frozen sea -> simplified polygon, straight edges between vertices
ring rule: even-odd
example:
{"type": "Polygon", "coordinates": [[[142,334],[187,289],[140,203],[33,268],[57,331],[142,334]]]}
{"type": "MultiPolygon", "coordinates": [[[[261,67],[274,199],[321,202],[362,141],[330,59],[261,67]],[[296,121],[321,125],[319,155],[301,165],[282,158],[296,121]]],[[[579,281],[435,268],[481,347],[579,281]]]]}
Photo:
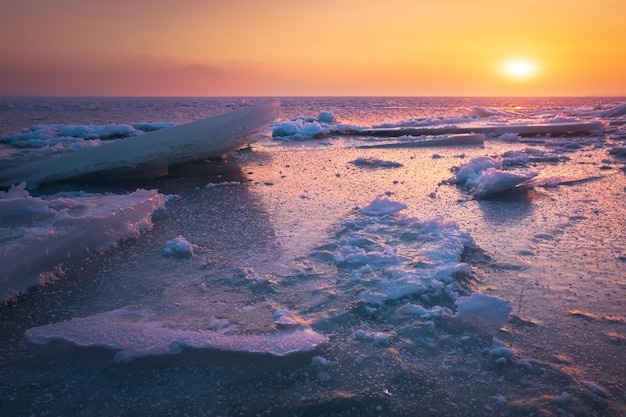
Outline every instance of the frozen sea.
{"type": "MultiPolygon", "coordinates": [[[[192,162],[171,168],[168,176],[151,180],[100,176],[0,191],[0,274],[3,292],[15,265],[35,254],[36,244],[43,245],[48,258],[61,253],[28,289],[5,291],[0,309],[0,416],[626,416],[626,98],[280,98],[280,113],[263,137],[223,159],[192,162]],[[97,220],[112,230],[101,248],[78,254],[95,236],[97,220]],[[454,144],[460,130],[485,132],[483,143],[454,144]],[[539,133],[519,133],[519,126],[540,126],[539,133]],[[560,132],[562,126],[592,126],[588,130],[560,132]],[[69,247],[45,246],[51,236],[69,247]],[[445,144],[419,142],[453,138],[445,144]],[[70,239],[70,230],[87,231],[70,239]]],[[[0,98],[0,168],[19,157],[42,158],[223,113],[266,100],[255,98],[0,98]]]]}

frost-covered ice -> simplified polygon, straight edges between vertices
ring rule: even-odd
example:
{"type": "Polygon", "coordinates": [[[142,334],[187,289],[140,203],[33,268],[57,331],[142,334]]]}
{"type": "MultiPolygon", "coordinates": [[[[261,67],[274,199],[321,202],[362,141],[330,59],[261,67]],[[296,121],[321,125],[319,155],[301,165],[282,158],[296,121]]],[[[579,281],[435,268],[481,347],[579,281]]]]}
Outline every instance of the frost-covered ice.
{"type": "Polygon", "coordinates": [[[296,120],[284,122],[276,122],[273,127],[272,134],[273,138],[280,138],[284,140],[300,140],[313,138],[322,136],[324,132],[324,128],[317,120],[297,119],[296,120]]]}
{"type": "Polygon", "coordinates": [[[107,250],[124,240],[138,237],[141,232],[152,227],[151,215],[164,204],[166,197],[154,190],[138,190],[127,195],[106,195],[79,193],[71,198],[62,194],[45,197],[33,197],[25,190],[27,184],[23,183],[0,194],[0,222],[3,238],[0,244],[0,299],[6,300],[23,292],[29,288],[61,276],[65,267],[78,262],[91,254],[107,250]]]}
{"type": "MultiPolygon", "coordinates": [[[[426,300],[441,298],[454,300],[458,297],[459,280],[470,275],[470,267],[461,260],[464,251],[475,244],[467,232],[459,230],[457,224],[438,217],[425,221],[396,214],[407,206],[379,196],[355,218],[344,221],[333,245],[336,249],[330,253],[337,268],[346,275],[345,288],[357,289],[359,293],[358,297],[366,302],[376,304],[391,300],[417,297],[426,300]]],[[[320,248],[316,255],[325,258],[326,249],[320,248]]]]}
{"type": "Polygon", "coordinates": [[[138,123],[136,124],[79,125],[36,125],[20,133],[0,138],[0,142],[18,148],[45,148],[57,152],[67,148],[74,150],[85,147],[99,146],[102,140],[120,139],[138,135],[174,126],[172,123],[138,123]]]}
{"type": "MultiPolygon", "coordinates": [[[[2,407],[16,415],[68,415],[80,410],[85,415],[148,413],[158,415],[479,415],[618,415],[624,398],[620,349],[626,339],[619,302],[623,289],[619,278],[626,251],[615,230],[622,230],[624,119],[623,109],[588,106],[561,108],[553,104],[516,109],[508,105],[490,107],[488,99],[456,100],[457,107],[438,106],[415,99],[371,99],[310,99],[286,99],[281,112],[287,120],[270,126],[294,133],[276,140],[333,138],[325,142],[261,143],[230,158],[241,168],[218,179],[178,177],[150,182],[150,186],[179,196],[157,217],[151,234],[67,271],[67,280],[32,293],[3,309],[0,390],[6,394],[2,407]],[[456,176],[448,181],[463,187],[474,199],[459,198],[459,191],[442,183],[453,164],[456,176]],[[446,144],[434,153],[412,143],[446,144]],[[525,190],[478,201],[501,189],[525,190]],[[482,140],[470,147],[460,142],[460,135],[482,140]],[[476,128],[487,133],[442,133],[476,128]],[[188,257],[182,261],[163,256],[163,252],[188,257]]],[[[54,196],[33,198],[24,187],[15,187],[1,195],[10,202],[1,207],[2,243],[15,241],[24,230],[36,238],[54,218],[80,213],[83,199],[106,196],[72,191],[52,194],[73,182],[41,187],[54,196]],[[30,224],[15,227],[29,213],[30,224]]],[[[173,110],[190,109],[207,101],[186,99],[173,110]]],[[[115,183],[115,191],[132,191],[126,183],[115,183]]],[[[88,141],[106,146],[103,134],[88,141]]],[[[110,184],[86,184],[99,192],[110,184]]],[[[67,132],[85,121],[68,121],[67,132]]],[[[42,155],[55,150],[31,147],[42,155]]]]}
{"type": "Polygon", "coordinates": [[[75,318],[68,321],[32,328],[26,332],[26,337],[33,343],[45,344],[52,340],[64,340],[80,347],[99,347],[116,351],[115,362],[126,362],[138,357],[180,353],[182,348],[229,350],[227,351],[267,354],[282,356],[311,351],[327,341],[326,337],[306,328],[302,327],[288,331],[278,331],[257,335],[227,335],[220,332],[201,330],[187,330],[177,329],[167,323],[153,318],[154,313],[148,310],[138,310],[120,309],[82,318],[75,318]]]}
{"type": "Polygon", "coordinates": [[[512,171],[502,170],[502,158],[493,158],[485,156],[475,158],[459,166],[456,166],[451,169],[456,176],[448,182],[465,186],[471,196],[475,198],[484,198],[496,193],[513,189],[518,186],[538,175],[539,173],[535,171],[512,171]]]}
{"type": "MultiPolygon", "coordinates": [[[[277,140],[287,141],[312,139],[333,136],[360,136],[406,138],[403,142],[391,144],[393,146],[445,146],[460,144],[473,144],[482,143],[483,135],[498,137],[506,141],[517,141],[524,137],[540,135],[554,136],[586,133],[601,132],[608,128],[608,123],[600,120],[582,120],[577,117],[564,117],[560,115],[552,115],[552,117],[529,117],[517,113],[478,107],[474,107],[468,115],[436,118],[411,119],[393,123],[384,123],[371,126],[360,126],[336,122],[333,114],[326,111],[320,112],[317,118],[310,116],[299,116],[293,119],[275,122],[272,126],[272,137],[277,140]],[[406,137],[434,136],[453,135],[439,142],[435,140],[423,141],[407,141],[406,137]]],[[[620,115],[617,107],[613,112],[620,115]]],[[[604,116],[606,112],[597,115],[604,116]]]]}

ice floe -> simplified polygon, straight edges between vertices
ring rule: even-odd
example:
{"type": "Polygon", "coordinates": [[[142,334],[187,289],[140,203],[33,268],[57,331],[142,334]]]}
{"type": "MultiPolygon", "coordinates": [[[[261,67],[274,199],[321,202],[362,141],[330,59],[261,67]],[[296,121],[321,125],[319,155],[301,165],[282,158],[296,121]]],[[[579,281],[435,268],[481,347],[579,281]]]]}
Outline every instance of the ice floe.
{"type": "Polygon", "coordinates": [[[63,322],[31,328],[26,333],[27,339],[33,343],[44,344],[54,340],[62,340],[80,347],[98,347],[115,351],[115,362],[126,362],[138,357],[180,353],[183,348],[223,350],[233,352],[242,352],[283,356],[312,351],[327,341],[326,337],[302,326],[285,331],[279,330],[262,334],[245,335],[241,334],[232,335],[216,331],[179,329],[164,321],[155,319],[153,311],[147,310],[118,309],[82,318],[76,318],[63,322]]]}
{"type": "Polygon", "coordinates": [[[0,284],[0,300],[6,300],[23,292],[29,288],[61,276],[65,266],[78,262],[91,254],[106,251],[121,241],[139,236],[141,232],[152,227],[151,215],[165,204],[165,196],[154,190],[141,190],[125,195],[75,193],[71,198],[62,194],[45,197],[33,197],[25,190],[27,184],[23,183],[0,193],[0,228],[3,238],[0,244],[0,262],[2,266],[0,284]]]}

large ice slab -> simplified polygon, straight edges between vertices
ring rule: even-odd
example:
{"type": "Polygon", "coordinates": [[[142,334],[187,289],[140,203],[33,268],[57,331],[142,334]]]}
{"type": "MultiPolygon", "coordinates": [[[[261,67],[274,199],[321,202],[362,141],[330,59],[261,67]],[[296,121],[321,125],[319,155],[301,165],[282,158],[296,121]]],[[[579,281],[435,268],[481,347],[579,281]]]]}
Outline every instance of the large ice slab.
{"type": "Polygon", "coordinates": [[[165,322],[156,320],[150,310],[119,309],[81,318],[74,318],[68,321],[32,328],[26,331],[26,338],[33,343],[45,344],[53,340],[63,340],[80,347],[98,347],[118,351],[115,355],[115,362],[126,362],[138,357],[179,353],[183,347],[202,349],[214,349],[226,351],[267,354],[280,357],[314,350],[327,341],[326,337],[306,327],[300,327],[290,330],[279,330],[267,333],[247,335],[230,335],[215,331],[178,329],[172,328],[165,322]]]}
{"type": "Polygon", "coordinates": [[[416,147],[466,145],[482,144],[486,135],[495,136],[506,134],[514,134],[523,136],[550,135],[588,134],[605,130],[608,126],[607,122],[599,120],[587,120],[555,118],[550,119],[529,117],[524,118],[512,113],[490,111],[486,109],[475,109],[470,116],[460,116],[437,119],[429,118],[418,120],[413,119],[397,123],[390,123],[369,127],[339,123],[334,118],[322,120],[318,118],[301,116],[291,120],[279,121],[272,124],[272,137],[276,140],[286,141],[305,140],[335,136],[358,136],[386,138],[399,138],[406,137],[413,138],[399,143],[380,145],[386,147],[416,147]],[[416,140],[415,137],[424,137],[435,136],[434,138],[416,140]],[[484,120],[492,116],[499,116],[494,120],[484,120]]]}
{"type": "Polygon", "coordinates": [[[240,148],[256,140],[277,116],[280,104],[279,100],[272,100],[264,103],[185,124],[167,128],[120,140],[104,142],[99,146],[79,149],[75,151],[14,164],[8,162],[4,163],[5,168],[0,170],[0,187],[7,187],[26,181],[29,187],[36,187],[39,183],[51,182],[88,174],[119,169],[154,169],[154,176],[160,176],[168,166],[210,157],[217,157],[240,148]]]}
{"type": "Polygon", "coordinates": [[[404,127],[343,129],[333,132],[336,134],[365,136],[388,137],[438,135],[478,134],[501,135],[507,133],[512,133],[522,135],[537,135],[542,134],[561,135],[579,133],[586,133],[605,130],[607,123],[600,121],[576,121],[574,122],[550,123],[506,124],[498,125],[478,125],[456,126],[404,127]]]}
{"type": "Polygon", "coordinates": [[[483,145],[486,138],[484,134],[480,133],[478,134],[469,134],[447,135],[415,139],[415,136],[401,136],[399,142],[359,146],[361,148],[414,148],[427,147],[450,146],[483,145]]]}
{"type": "Polygon", "coordinates": [[[4,301],[58,275],[64,266],[76,263],[93,253],[110,249],[120,241],[139,236],[141,232],[152,227],[151,214],[165,203],[165,196],[154,190],[139,190],[127,195],[108,195],[76,193],[72,196],[57,195],[46,198],[31,197],[23,184],[0,194],[0,228],[2,237],[0,241],[0,300],[4,301]]]}

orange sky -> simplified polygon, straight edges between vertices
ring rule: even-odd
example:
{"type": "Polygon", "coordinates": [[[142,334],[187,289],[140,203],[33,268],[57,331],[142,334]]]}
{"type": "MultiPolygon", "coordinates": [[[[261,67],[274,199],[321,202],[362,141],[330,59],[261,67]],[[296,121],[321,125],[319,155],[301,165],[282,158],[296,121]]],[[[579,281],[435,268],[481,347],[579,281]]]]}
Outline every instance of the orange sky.
{"type": "Polygon", "coordinates": [[[626,96],[626,2],[622,0],[523,0],[512,2],[497,0],[219,0],[0,0],[0,95],[252,96],[327,95],[490,96],[530,95],[591,96],[626,96]],[[523,57],[538,67],[535,76],[521,80],[508,77],[500,71],[504,60],[523,57]]]}

